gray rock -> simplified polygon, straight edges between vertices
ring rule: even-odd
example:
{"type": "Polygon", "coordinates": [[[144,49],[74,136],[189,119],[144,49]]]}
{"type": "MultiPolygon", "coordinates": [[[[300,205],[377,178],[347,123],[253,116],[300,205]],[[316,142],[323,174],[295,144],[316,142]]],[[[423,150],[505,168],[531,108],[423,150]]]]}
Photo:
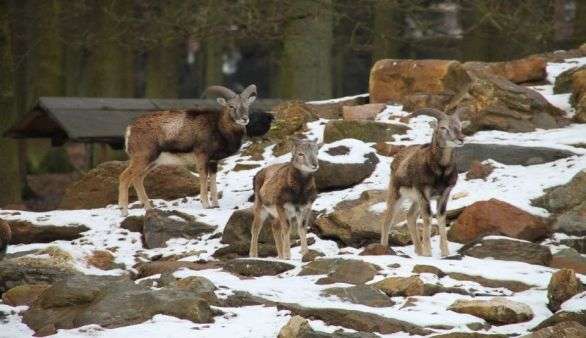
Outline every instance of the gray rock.
{"type": "Polygon", "coordinates": [[[143,229],[144,241],[146,247],[150,249],[155,248],[165,247],[168,240],[174,238],[181,238],[192,239],[197,238],[204,234],[213,232],[216,227],[197,221],[193,216],[176,211],[163,211],[155,209],[151,209],[146,212],[143,229]],[[172,215],[176,218],[171,218],[172,215]],[[180,220],[175,219],[180,218],[180,220]]]}
{"type": "Polygon", "coordinates": [[[318,284],[344,283],[355,284],[362,284],[372,279],[376,274],[378,270],[376,266],[370,263],[358,260],[350,259],[332,258],[334,259],[321,259],[315,260],[304,266],[299,274],[300,276],[311,275],[318,275],[327,274],[327,276],[317,281],[318,284]]]}
{"type": "MultiPolygon", "coordinates": [[[[250,244],[251,236],[251,228],[253,220],[253,213],[251,208],[246,209],[240,209],[234,211],[227,222],[222,235],[221,243],[225,244],[242,243],[250,244]]],[[[259,243],[265,243],[274,245],[274,239],[270,224],[270,220],[267,220],[264,225],[259,236],[259,243]]],[[[296,232],[294,228],[291,232],[291,239],[294,240],[298,238],[297,230],[296,232]]]]}
{"type": "Polygon", "coordinates": [[[463,246],[459,251],[465,255],[480,258],[485,258],[489,257],[500,260],[525,262],[525,263],[549,266],[552,260],[552,255],[548,247],[529,242],[510,239],[481,239],[483,240],[473,242],[463,246]]]}
{"type": "Polygon", "coordinates": [[[490,144],[468,143],[461,147],[455,149],[455,156],[459,172],[465,172],[469,170],[474,161],[478,161],[482,162],[486,160],[491,159],[500,163],[508,165],[521,165],[525,166],[546,163],[573,156],[577,154],[570,151],[541,147],[529,147],[512,145],[490,144]]]}
{"type": "Polygon", "coordinates": [[[348,188],[358,184],[373,173],[379,161],[374,151],[365,155],[363,163],[333,163],[321,160],[319,162],[320,169],[315,173],[315,178],[317,189],[321,192],[348,188]]]}
{"type": "Polygon", "coordinates": [[[45,225],[39,226],[28,221],[16,220],[10,220],[8,223],[11,229],[12,237],[10,243],[13,244],[48,243],[59,240],[68,241],[82,237],[82,233],[89,230],[88,226],[77,224],[73,224],[65,226],[45,225]]]}
{"type": "Polygon", "coordinates": [[[397,124],[390,124],[370,121],[346,120],[335,120],[327,122],[324,132],[324,143],[331,143],[342,139],[351,138],[360,140],[364,142],[384,142],[394,140],[393,135],[404,134],[409,128],[405,126],[397,124]]]}
{"type": "Polygon", "coordinates": [[[326,296],[336,296],[343,300],[348,301],[352,303],[365,305],[375,307],[389,307],[394,305],[394,303],[390,298],[377,288],[370,285],[358,285],[350,287],[338,287],[326,289],[322,291],[322,294],[326,296]]]}
{"type": "Polygon", "coordinates": [[[279,261],[264,260],[256,259],[235,259],[230,261],[229,261],[224,265],[224,269],[232,273],[249,277],[257,277],[269,275],[277,275],[294,268],[295,266],[291,264],[279,261]]]}
{"type": "Polygon", "coordinates": [[[582,338],[586,336],[586,326],[580,324],[580,323],[572,321],[561,323],[548,327],[539,330],[531,334],[522,336],[521,338],[582,338]]]}

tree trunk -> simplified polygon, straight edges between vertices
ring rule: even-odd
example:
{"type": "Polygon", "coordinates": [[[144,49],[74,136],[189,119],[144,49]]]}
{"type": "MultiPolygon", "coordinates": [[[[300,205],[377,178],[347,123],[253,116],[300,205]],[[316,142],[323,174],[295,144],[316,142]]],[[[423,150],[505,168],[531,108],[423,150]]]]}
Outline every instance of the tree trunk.
{"type": "Polygon", "coordinates": [[[147,56],[146,75],[146,92],[145,96],[151,98],[177,98],[179,93],[179,67],[181,60],[181,46],[176,44],[170,45],[165,45],[157,47],[149,51],[147,56]]]}
{"type": "MultiPolygon", "coordinates": [[[[0,1],[0,113],[0,134],[3,134],[7,127],[12,125],[17,118],[17,114],[14,87],[14,70],[11,39],[11,31],[9,23],[9,17],[7,1],[0,1]]],[[[13,140],[4,138],[0,140],[0,158],[3,162],[0,166],[0,185],[2,189],[0,196],[0,207],[10,204],[16,204],[21,202],[21,191],[19,175],[19,166],[17,142],[13,140]]]]}
{"type": "Polygon", "coordinates": [[[399,11],[400,1],[398,0],[390,0],[386,1],[376,1],[374,5],[374,20],[373,63],[380,59],[391,58],[396,58],[400,57],[401,40],[401,28],[403,25],[403,17],[399,11]]]}
{"type": "Polygon", "coordinates": [[[286,98],[299,98],[305,100],[330,98],[332,94],[332,76],[331,51],[333,40],[333,27],[332,4],[331,0],[297,0],[289,4],[293,17],[286,25],[283,51],[282,74],[280,78],[281,86],[281,94],[286,98]]]}

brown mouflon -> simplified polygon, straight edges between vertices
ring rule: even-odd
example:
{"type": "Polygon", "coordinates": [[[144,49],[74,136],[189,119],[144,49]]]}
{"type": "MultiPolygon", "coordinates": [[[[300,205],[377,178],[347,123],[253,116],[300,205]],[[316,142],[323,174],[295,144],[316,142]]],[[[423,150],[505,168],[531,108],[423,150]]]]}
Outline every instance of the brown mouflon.
{"type": "Polygon", "coordinates": [[[301,242],[301,250],[302,254],[308,251],[306,232],[311,215],[312,205],[317,195],[314,173],[319,169],[318,160],[318,146],[314,141],[296,140],[293,147],[291,161],[287,163],[270,165],[262,169],[253,178],[254,196],[254,216],[250,249],[250,257],[258,257],[258,238],[264,222],[267,217],[272,216],[272,230],[279,258],[290,259],[290,236],[291,226],[296,225],[301,242]]]}
{"type": "Polygon", "coordinates": [[[0,259],[1,261],[4,257],[6,253],[8,245],[11,239],[11,230],[9,224],[5,221],[1,219],[0,220],[0,259]]]}
{"type": "Polygon", "coordinates": [[[391,165],[391,175],[388,192],[387,207],[384,223],[381,228],[381,244],[387,247],[390,228],[397,222],[397,217],[404,200],[410,200],[412,204],[407,215],[407,224],[417,255],[431,256],[431,215],[430,200],[437,200],[437,216],[440,238],[440,248],[442,257],[449,255],[446,231],[446,210],[449,194],[457,181],[458,173],[453,152],[454,148],[463,144],[464,136],[461,129],[470,122],[461,122],[459,117],[460,109],[450,116],[436,109],[426,108],[415,112],[412,116],[427,115],[437,118],[437,122],[430,123],[434,129],[431,143],[407,147],[396,154],[391,165]],[[420,213],[423,220],[423,234],[420,238],[416,223],[420,213]]]}
{"type": "Polygon", "coordinates": [[[119,185],[119,205],[123,215],[128,215],[128,190],[132,183],[145,209],[153,208],[144,189],[144,180],[148,173],[158,165],[176,165],[195,164],[199,175],[200,183],[200,198],[204,208],[218,207],[216,176],[218,161],[234,154],[240,149],[246,126],[249,121],[249,107],[257,96],[256,85],[250,85],[239,94],[221,86],[211,86],[205,92],[221,95],[217,100],[222,107],[221,111],[206,109],[176,110],[157,112],[139,117],[127,127],[125,135],[125,148],[130,158],[128,167],[120,174],[119,185]],[[211,205],[208,197],[208,181],[211,195],[211,205]]]}

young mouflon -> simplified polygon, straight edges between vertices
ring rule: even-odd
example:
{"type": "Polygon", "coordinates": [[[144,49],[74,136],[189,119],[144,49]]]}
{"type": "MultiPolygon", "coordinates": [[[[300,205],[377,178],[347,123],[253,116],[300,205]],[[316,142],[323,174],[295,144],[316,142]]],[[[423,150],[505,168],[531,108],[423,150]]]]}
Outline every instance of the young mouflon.
{"type": "Polygon", "coordinates": [[[443,112],[435,109],[427,108],[415,112],[412,116],[427,115],[437,118],[437,122],[432,122],[433,132],[431,143],[406,147],[396,154],[391,165],[391,176],[389,185],[385,218],[381,228],[381,244],[387,247],[390,228],[398,221],[397,217],[404,200],[408,200],[412,202],[407,214],[407,224],[417,255],[431,256],[431,211],[430,204],[431,200],[437,200],[437,219],[439,230],[441,256],[449,256],[446,228],[446,211],[448,199],[451,191],[457,181],[458,173],[454,157],[454,148],[463,144],[464,137],[462,130],[469,122],[461,122],[459,117],[460,109],[450,116],[443,112]],[[423,220],[423,230],[422,237],[419,236],[416,223],[420,214],[423,220]]]}
{"type": "Polygon", "coordinates": [[[222,109],[197,108],[185,110],[160,111],[138,117],[127,127],[125,135],[125,148],[130,158],[128,166],[122,173],[119,180],[119,205],[123,215],[128,215],[128,190],[131,183],[134,187],[139,199],[146,209],[153,208],[144,189],[144,180],[148,173],[158,165],[176,165],[195,164],[199,175],[200,185],[200,197],[203,208],[218,207],[216,176],[218,161],[234,154],[240,149],[249,119],[249,108],[257,96],[256,85],[250,85],[239,94],[225,87],[219,86],[210,86],[205,92],[219,95],[217,102],[221,105],[222,109]],[[208,183],[211,196],[211,204],[208,197],[208,183]]]}
{"type": "Polygon", "coordinates": [[[250,248],[250,257],[258,257],[258,238],[264,222],[268,216],[272,217],[272,230],[279,259],[290,259],[290,235],[291,227],[296,225],[301,242],[301,251],[303,255],[308,249],[306,232],[311,216],[312,205],[317,195],[314,173],[319,169],[318,158],[318,146],[314,141],[296,140],[293,147],[291,161],[288,163],[276,164],[265,167],[254,176],[253,183],[255,200],[253,209],[254,218],[251,232],[252,236],[250,248]]]}

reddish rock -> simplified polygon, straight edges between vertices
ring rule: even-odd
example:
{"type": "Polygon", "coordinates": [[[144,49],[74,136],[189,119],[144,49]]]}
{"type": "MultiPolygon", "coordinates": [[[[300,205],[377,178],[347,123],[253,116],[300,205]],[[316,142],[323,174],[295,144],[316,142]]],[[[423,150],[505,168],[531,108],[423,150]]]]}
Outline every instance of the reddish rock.
{"type": "Polygon", "coordinates": [[[496,199],[492,199],[487,201],[480,201],[473,204],[466,208],[459,216],[455,224],[451,226],[448,232],[448,236],[449,240],[461,243],[467,243],[485,235],[502,235],[519,239],[533,241],[544,238],[548,235],[550,228],[541,218],[530,214],[508,203],[496,199]]]}
{"type": "Polygon", "coordinates": [[[548,292],[547,296],[548,300],[548,306],[551,311],[554,312],[558,311],[563,303],[577,294],[583,292],[583,287],[581,281],[577,277],[573,269],[563,269],[554,273],[551,278],[548,287],[548,292]]]}
{"type": "Polygon", "coordinates": [[[476,179],[485,179],[493,172],[494,168],[493,166],[487,163],[483,163],[479,161],[473,161],[468,172],[466,174],[466,178],[467,180],[476,179]]]}
{"type": "Polygon", "coordinates": [[[19,306],[24,305],[29,306],[51,285],[45,284],[25,284],[14,287],[2,294],[2,299],[3,303],[12,306],[19,306]]]}
{"type": "Polygon", "coordinates": [[[417,93],[436,94],[444,94],[448,92],[454,94],[458,92],[470,82],[470,79],[460,62],[451,60],[414,60],[384,59],[376,62],[372,68],[370,74],[369,85],[370,103],[385,103],[390,101],[399,102],[403,102],[406,97],[417,93]]]}
{"type": "Polygon", "coordinates": [[[467,69],[471,67],[477,69],[484,69],[496,75],[503,77],[512,82],[517,84],[521,83],[545,80],[546,74],[546,63],[543,58],[533,56],[531,57],[509,61],[488,63],[478,62],[466,62],[463,67],[467,69]]]}
{"type": "Polygon", "coordinates": [[[377,243],[373,243],[365,247],[365,248],[359,255],[363,256],[374,255],[372,256],[379,255],[391,255],[395,254],[393,250],[390,247],[382,245],[377,243]]]}
{"type": "Polygon", "coordinates": [[[369,104],[353,106],[342,106],[343,116],[343,120],[374,120],[376,116],[380,113],[385,109],[386,105],[381,103],[373,103],[369,104]]]}

